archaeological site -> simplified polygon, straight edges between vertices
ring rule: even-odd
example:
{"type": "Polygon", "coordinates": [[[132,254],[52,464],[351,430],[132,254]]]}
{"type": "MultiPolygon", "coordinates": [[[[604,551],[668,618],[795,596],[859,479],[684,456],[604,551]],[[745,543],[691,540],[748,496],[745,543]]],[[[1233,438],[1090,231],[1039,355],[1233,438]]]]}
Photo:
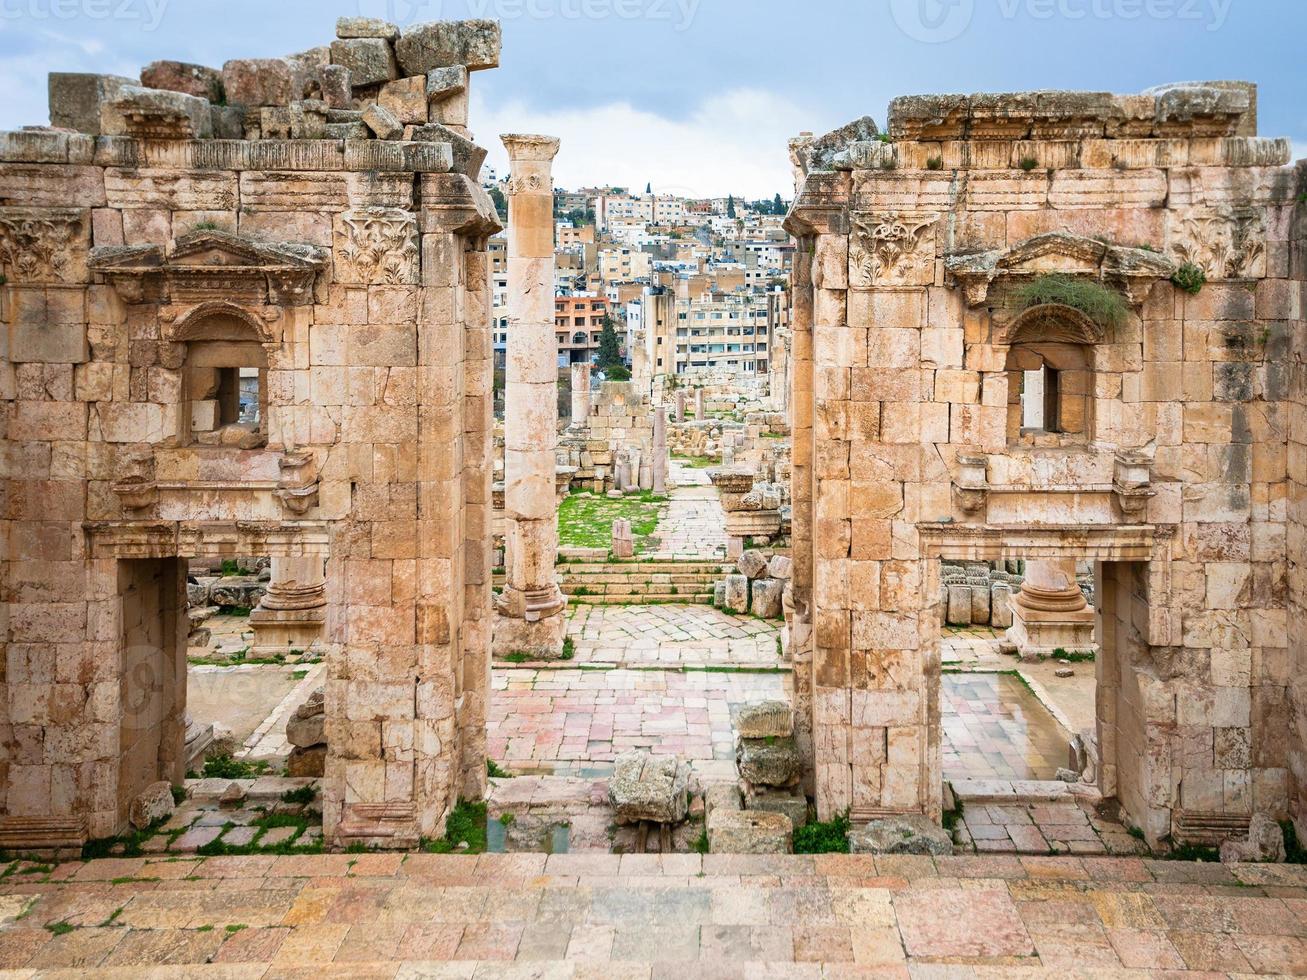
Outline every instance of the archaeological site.
{"type": "Polygon", "coordinates": [[[285,58],[147,64],[137,76],[52,72],[48,123],[0,133],[0,420],[4,433],[0,581],[0,968],[26,971],[242,962],[254,977],[325,963],[348,975],[474,976],[379,969],[403,961],[555,960],[606,977],[605,963],[708,959],[729,964],[852,961],[899,976],[919,960],[1064,977],[1083,967],[1307,974],[1307,700],[1307,277],[1307,172],[1286,140],[1258,134],[1258,86],[1240,80],[1165,84],[1138,94],[1050,91],[901,97],[834,131],[790,140],[787,200],[683,199],[611,187],[563,190],[566,137],[478,130],[473,86],[500,63],[504,29],[493,19],[396,25],[348,16],[320,46],[285,58]]]}

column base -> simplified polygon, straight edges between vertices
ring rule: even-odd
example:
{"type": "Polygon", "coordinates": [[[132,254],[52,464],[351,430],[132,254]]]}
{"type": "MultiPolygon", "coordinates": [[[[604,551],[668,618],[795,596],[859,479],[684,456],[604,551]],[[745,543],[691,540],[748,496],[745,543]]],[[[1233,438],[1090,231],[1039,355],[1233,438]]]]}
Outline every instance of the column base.
{"type": "Polygon", "coordinates": [[[567,622],[564,609],[552,614],[533,621],[513,617],[497,612],[494,619],[492,647],[493,655],[498,658],[513,654],[524,654],[534,660],[549,660],[560,659],[563,653],[567,622]]]}
{"type": "Polygon", "coordinates": [[[1010,606],[1012,614],[1012,625],[1007,633],[1007,640],[1017,646],[1021,660],[1029,662],[1043,658],[1052,658],[1058,650],[1070,653],[1094,651],[1096,647],[1095,638],[1095,615],[1093,610],[1087,608],[1081,612],[1052,614],[1033,611],[1014,601],[1010,606]]]}
{"type": "Polygon", "coordinates": [[[254,636],[251,652],[255,657],[267,657],[277,654],[288,654],[292,651],[307,652],[321,639],[325,621],[325,609],[299,610],[270,610],[257,608],[251,613],[250,624],[254,636]]]}

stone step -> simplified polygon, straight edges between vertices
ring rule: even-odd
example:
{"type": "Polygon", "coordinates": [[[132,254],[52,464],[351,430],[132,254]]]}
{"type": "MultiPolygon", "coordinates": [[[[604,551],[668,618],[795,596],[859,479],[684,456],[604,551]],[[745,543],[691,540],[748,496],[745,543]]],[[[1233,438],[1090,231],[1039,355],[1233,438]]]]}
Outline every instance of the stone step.
{"type": "Polygon", "coordinates": [[[668,575],[645,577],[602,575],[597,574],[578,576],[559,575],[558,580],[561,585],[578,584],[601,586],[609,585],[645,586],[662,585],[680,586],[701,585],[706,584],[711,586],[721,578],[712,576],[678,575],[668,575]]]}
{"type": "Polygon", "coordinates": [[[712,605],[713,593],[694,593],[664,594],[648,593],[637,596],[623,595],[599,595],[589,594],[577,596],[565,591],[579,605],[638,605],[644,603],[699,605],[712,605]]]}
{"type": "Polygon", "coordinates": [[[710,562],[662,562],[658,563],[613,563],[591,564],[562,563],[555,567],[559,574],[608,574],[631,575],[664,574],[709,574],[717,576],[728,574],[734,570],[734,566],[725,564],[710,562]]]}

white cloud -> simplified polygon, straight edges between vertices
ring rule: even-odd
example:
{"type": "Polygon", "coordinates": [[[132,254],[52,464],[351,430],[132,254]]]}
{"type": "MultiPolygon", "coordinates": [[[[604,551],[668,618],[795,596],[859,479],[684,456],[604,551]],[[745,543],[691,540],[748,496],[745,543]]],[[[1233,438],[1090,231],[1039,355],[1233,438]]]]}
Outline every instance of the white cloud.
{"type": "Polygon", "coordinates": [[[707,97],[684,119],[670,119],[620,101],[582,109],[536,110],[518,101],[492,106],[474,93],[470,119],[478,143],[491,151],[487,163],[503,176],[507,171],[507,159],[498,135],[509,132],[535,132],[561,137],[561,147],[554,166],[555,183],[565,189],[607,183],[643,190],[650,181],[655,190],[694,198],[730,194],[767,199],[778,192],[788,199],[794,190],[786,142],[803,130],[823,131],[819,114],[766,91],[742,88],[707,97]]]}

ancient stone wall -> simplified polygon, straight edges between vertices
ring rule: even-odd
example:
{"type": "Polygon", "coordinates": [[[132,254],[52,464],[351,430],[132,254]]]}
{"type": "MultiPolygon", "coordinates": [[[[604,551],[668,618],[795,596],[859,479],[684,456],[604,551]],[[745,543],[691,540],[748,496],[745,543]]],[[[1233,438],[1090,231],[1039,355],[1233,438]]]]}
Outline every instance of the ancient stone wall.
{"type": "Polygon", "coordinates": [[[184,736],[184,614],[174,629],[187,558],[327,556],[327,739],[324,830],[330,842],[404,845],[440,833],[449,806],[484,787],[484,716],[489,684],[491,345],[486,239],[499,225],[476,177],[482,153],[455,132],[414,129],[419,116],[462,128],[466,70],[497,64],[498,26],[455,24],[409,30],[347,22],[330,54],[226,66],[226,98],[157,91],[91,75],[52,79],[53,128],[0,134],[0,245],[4,362],[0,369],[6,471],[3,555],[6,669],[0,688],[0,822],[28,844],[110,836],[123,829],[124,799],[156,778],[175,779],[184,736]],[[378,108],[410,120],[379,140],[378,108]],[[236,375],[259,396],[234,416],[236,375]],[[391,81],[403,81],[412,106],[397,106],[391,81]]]}
{"type": "MultiPolygon", "coordinates": [[[[891,105],[887,142],[842,132],[793,147],[806,179],[787,226],[798,238],[793,354],[796,670],[803,671],[803,632],[812,628],[810,677],[795,680],[810,725],[820,813],[940,812],[937,633],[940,560],[1075,559],[1098,561],[1108,595],[1130,580],[1135,607],[1114,616],[1138,631],[1139,641],[1116,651],[1138,692],[1139,735],[1103,767],[1132,768],[1128,815],[1153,841],[1168,834],[1200,840],[1212,827],[1237,827],[1254,811],[1285,814],[1289,776],[1282,707],[1288,685],[1285,378],[1290,350],[1289,232],[1295,189],[1286,142],[1249,137],[1255,103],[1247,85],[1166,88],[1140,96],[1047,93],[909,98],[891,105]],[[1048,384],[1033,425],[1021,395],[1036,371],[1048,384]]],[[[1111,746],[1122,723],[1101,705],[1099,742],[1111,746]]]]}
{"type": "MultiPolygon", "coordinates": [[[[1307,189],[1307,164],[1297,166],[1297,202],[1290,229],[1290,276],[1287,305],[1289,335],[1286,361],[1281,367],[1286,389],[1283,429],[1286,436],[1288,481],[1285,548],[1287,564],[1288,615],[1291,624],[1307,623],[1307,207],[1302,196],[1307,189]]],[[[1300,630],[1290,629],[1289,673],[1291,680],[1286,726],[1282,715],[1277,719],[1287,731],[1290,778],[1290,810],[1300,840],[1307,839],[1307,646],[1307,638],[1300,630]]]]}

